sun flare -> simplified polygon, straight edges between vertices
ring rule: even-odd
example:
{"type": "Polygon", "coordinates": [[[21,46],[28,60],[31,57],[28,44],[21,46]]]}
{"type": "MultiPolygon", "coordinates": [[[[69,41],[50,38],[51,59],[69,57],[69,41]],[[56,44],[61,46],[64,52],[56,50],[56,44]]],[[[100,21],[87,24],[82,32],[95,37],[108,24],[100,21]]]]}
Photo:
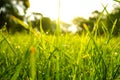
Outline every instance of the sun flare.
{"type": "MultiPolygon", "coordinates": [[[[108,11],[112,10],[112,6],[113,2],[112,0],[105,0],[107,1],[103,0],[60,0],[60,17],[61,20],[67,22],[71,22],[72,19],[77,16],[81,16],[85,18],[88,18],[91,14],[92,11],[97,10],[101,10],[103,9],[102,4],[107,5],[108,3],[108,8],[107,6],[108,11]]],[[[31,4],[30,11],[38,12],[42,13],[45,16],[49,17],[53,20],[56,20],[58,17],[58,4],[59,4],[58,2],[59,0],[38,0],[40,1],[36,0],[30,0],[30,6],[31,4]]]]}

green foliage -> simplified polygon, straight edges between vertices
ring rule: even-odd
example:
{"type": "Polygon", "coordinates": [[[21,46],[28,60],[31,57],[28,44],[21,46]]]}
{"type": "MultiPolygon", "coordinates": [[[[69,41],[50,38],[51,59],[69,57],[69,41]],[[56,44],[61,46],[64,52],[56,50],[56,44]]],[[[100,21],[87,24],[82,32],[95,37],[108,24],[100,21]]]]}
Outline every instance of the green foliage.
{"type": "Polygon", "coordinates": [[[117,36],[120,34],[120,21],[119,17],[120,19],[119,13],[120,15],[120,8],[119,4],[115,6],[113,11],[110,13],[108,12],[106,8],[108,7],[103,5],[103,7],[104,9],[100,12],[96,10],[92,12],[92,16],[88,18],[90,19],[86,20],[86,19],[80,17],[74,18],[73,23],[80,27],[82,27],[84,30],[83,26],[84,22],[87,26],[88,25],[90,32],[93,32],[94,30],[94,29],[98,31],[94,33],[98,34],[96,35],[104,35],[104,32],[109,32],[110,34],[114,24],[114,29],[112,33],[112,35],[117,36]],[[98,29],[95,29],[96,28],[98,29]]]}
{"type": "MultiPolygon", "coordinates": [[[[111,36],[114,32],[118,19],[115,19],[109,32],[108,26],[103,22],[103,13],[104,11],[108,12],[107,11],[104,6],[104,9],[95,20],[92,32],[91,33],[90,26],[84,22],[83,27],[86,31],[84,34],[84,32],[80,35],[73,35],[67,34],[63,35],[59,33],[59,29],[57,33],[57,35],[47,35],[43,33],[39,34],[38,34],[33,30],[31,24],[29,27],[30,33],[28,34],[19,34],[11,35],[6,32],[6,25],[4,25],[2,29],[0,31],[0,79],[3,80],[10,80],[8,79],[17,80],[68,80],[119,80],[120,78],[120,41],[120,37],[111,36]],[[99,28],[101,28],[103,32],[104,35],[97,36],[100,31],[99,32],[99,28]]],[[[26,28],[29,26],[24,25],[24,23],[16,17],[12,16],[12,18],[18,22],[26,28]]],[[[42,28],[44,26],[49,26],[46,24],[50,22],[50,20],[45,18],[45,25],[42,24],[42,28]]],[[[58,28],[60,24],[58,19],[58,21],[58,28]]],[[[39,21],[41,24],[44,20],[40,22],[40,19],[39,21]]]]}
{"type": "MultiPolygon", "coordinates": [[[[22,79],[29,80],[42,80],[40,79],[49,80],[55,80],[53,79],[60,80],[99,80],[97,79],[103,80],[120,79],[120,69],[119,71],[120,63],[119,65],[120,57],[120,41],[119,43],[120,38],[119,37],[115,37],[113,36],[109,37],[110,33],[103,33],[107,36],[95,36],[94,33],[91,33],[88,26],[85,24],[83,25],[85,29],[87,34],[82,33],[81,35],[71,35],[67,34],[58,36],[53,35],[39,34],[33,33],[28,35],[28,34],[21,34],[10,35],[5,33],[1,31],[0,34],[0,77],[2,80],[6,80],[10,79],[15,80],[24,80],[22,79]]],[[[114,24],[113,27],[111,31],[115,30],[114,29],[114,24]]],[[[106,30],[106,26],[102,28],[106,30]]],[[[113,23],[116,24],[117,20],[113,23]]],[[[94,28],[97,29],[99,28],[94,28]]]]}
{"type": "Polygon", "coordinates": [[[120,34],[120,22],[119,17],[120,19],[119,13],[120,15],[120,6],[118,4],[117,7],[116,5],[113,11],[111,12],[113,13],[109,13],[106,18],[106,23],[108,27],[109,32],[112,28],[112,26],[117,19],[117,21],[115,25],[114,32],[113,30],[113,35],[116,36],[120,34]]]}
{"type": "MultiPolygon", "coordinates": [[[[2,28],[6,22],[8,24],[6,26],[8,31],[10,32],[11,29],[11,28],[16,30],[21,31],[23,28],[20,24],[15,21],[11,19],[11,16],[14,16],[19,19],[23,21],[24,20],[24,16],[28,7],[31,6],[29,4],[29,0],[0,0],[0,28],[2,28]],[[20,8],[24,11],[19,11],[19,9],[20,8]],[[20,13],[21,12],[23,13],[20,13]]],[[[12,31],[11,32],[16,32],[14,30],[12,31]]]]}
{"type": "Polygon", "coordinates": [[[75,17],[72,22],[74,22],[72,23],[78,26],[81,27],[83,26],[83,23],[87,22],[87,20],[81,17],[75,17]]]}
{"type": "MultiPolygon", "coordinates": [[[[46,32],[44,33],[50,33],[48,34],[52,33],[52,22],[50,18],[48,17],[44,17],[43,14],[35,12],[34,12],[29,16],[27,17],[27,21],[28,25],[31,25],[26,27],[30,27],[37,30],[38,32],[42,33],[46,32]],[[32,17],[33,19],[34,20],[31,19],[32,17]]],[[[23,24],[24,24],[24,23],[23,22],[23,24]]],[[[22,24],[21,23],[21,25],[22,25],[22,24]]]]}
{"type": "Polygon", "coordinates": [[[115,0],[113,1],[120,2],[120,0],[115,0]]]}
{"type": "Polygon", "coordinates": [[[52,23],[50,18],[48,17],[42,17],[41,19],[37,19],[33,21],[31,21],[32,26],[33,28],[37,28],[38,30],[38,31],[42,32],[40,28],[42,28],[44,32],[46,32],[51,33],[52,29],[52,23]]]}
{"type": "Polygon", "coordinates": [[[46,33],[47,32],[51,31],[51,22],[50,18],[46,17],[45,16],[42,20],[42,23],[43,29],[46,33]]]}

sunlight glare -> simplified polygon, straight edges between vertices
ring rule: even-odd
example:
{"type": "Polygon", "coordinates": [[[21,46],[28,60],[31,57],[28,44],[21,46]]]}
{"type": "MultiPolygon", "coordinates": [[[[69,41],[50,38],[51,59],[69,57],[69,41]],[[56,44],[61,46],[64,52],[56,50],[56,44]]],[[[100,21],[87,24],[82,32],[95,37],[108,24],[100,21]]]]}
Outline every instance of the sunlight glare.
{"type": "MultiPolygon", "coordinates": [[[[113,2],[112,0],[60,0],[60,19],[65,22],[69,22],[67,23],[71,22],[72,19],[77,16],[81,16],[85,18],[88,18],[94,10],[101,10],[103,9],[102,4],[105,5],[109,4],[108,5],[108,8],[107,6],[108,11],[112,10],[112,6],[113,2]]],[[[30,0],[31,8],[30,6],[30,11],[39,12],[40,12],[45,16],[49,17],[53,20],[56,20],[58,17],[58,0],[38,0],[40,1],[36,0],[30,0]]]]}
{"type": "Polygon", "coordinates": [[[41,1],[35,0],[30,0],[30,6],[31,4],[30,11],[39,12],[43,14],[43,15],[51,18],[52,19],[57,19],[58,15],[58,10],[57,12],[58,8],[57,0],[51,0],[53,1],[49,0],[39,0],[41,1]]]}

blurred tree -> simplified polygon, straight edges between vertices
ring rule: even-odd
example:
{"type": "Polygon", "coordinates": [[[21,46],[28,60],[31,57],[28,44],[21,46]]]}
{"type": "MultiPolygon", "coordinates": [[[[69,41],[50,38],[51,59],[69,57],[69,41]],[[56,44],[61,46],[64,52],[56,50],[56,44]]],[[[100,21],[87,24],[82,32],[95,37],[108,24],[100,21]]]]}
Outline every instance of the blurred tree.
{"type": "Polygon", "coordinates": [[[120,35],[120,0],[113,0],[118,2],[118,4],[115,4],[113,11],[110,13],[108,13],[108,11],[106,9],[102,11],[104,12],[100,12],[96,10],[92,12],[92,16],[90,16],[88,20],[85,19],[81,17],[77,17],[73,19],[73,23],[78,26],[83,28],[82,25],[83,27],[83,23],[84,23],[88,26],[90,31],[94,31],[93,30],[96,26],[97,30],[97,34],[100,35],[104,34],[104,29],[102,28],[106,28],[107,29],[109,33],[111,33],[113,25],[115,25],[114,29],[112,34],[115,36],[120,35]],[[105,10],[107,12],[106,16],[104,13],[105,10]],[[116,20],[117,20],[116,24],[114,24],[116,20]]]}
{"type": "Polygon", "coordinates": [[[104,32],[102,27],[104,23],[105,25],[106,18],[106,14],[105,16],[104,12],[100,12],[97,10],[96,10],[92,12],[92,17],[89,17],[89,21],[88,22],[90,26],[90,30],[93,31],[93,29],[97,28],[95,29],[97,29],[97,33],[98,35],[102,35],[104,32]]]}
{"type": "Polygon", "coordinates": [[[78,17],[74,18],[72,22],[74,22],[72,23],[79,27],[83,29],[84,30],[83,24],[86,24],[89,28],[90,31],[92,31],[94,24],[94,23],[96,19],[95,19],[92,17],[89,18],[89,20],[85,19],[82,17],[78,17]]]}
{"type": "Polygon", "coordinates": [[[33,28],[36,29],[38,30],[36,31],[40,31],[40,25],[42,24],[42,28],[44,32],[46,32],[51,33],[52,27],[52,23],[50,18],[48,17],[44,17],[43,14],[35,12],[33,12],[28,18],[28,23],[31,22],[33,28]],[[40,23],[41,21],[41,24],[40,23]]]}
{"type": "Polygon", "coordinates": [[[17,28],[19,30],[23,27],[17,27],[20,26],[17,22],[11,19],[11,15],[12,15],[19,19],[23,21],[24,20],[24,16],[28,7],[30,6],[29,1],[30,0],[0,0],[0,28],[2,28],[5,24],[6,23],[8,24],[6,25],[8,32],[10,29],[11,28],[15,28],[13,29],[17,28]]]}
{"type": "Polygon", "coordinates": [[[45,32],[49,32],[50,33],[52,29],[51,26],[51,22],[50,18],[46,17],[43,17],[42,22],[42,27],[45,32]]]}
{"type": "Polygon", "coordinates": [[[75,24],[77,26],[82,27],[83,23],[86,22],[86,21],[87,20],[82,17],[76,17],[72,20],[73,24],[75,24]]]}
{"type": "Polygon", "coordinates": [[[115,20],[117,20],[116,24],[115,25],[114,32],[113,30],[113,35],[116,36],[120,34],[120,3],[114,7],[113,11],[109,14],[108,14],[106,19],[108,20],[106,21],[109,32],[111,31],[112,27],[114,24],[115,20]]]}
{"type": "Polygon", "coordinates": [[[81,17],[77,17],[73,19],[73,24],[74,24],[82,28],[83,28],[84,31],[83,24],[85,23],[88,27],[90,31],[93,31],[93,28],[97,26],[98,27],[97,32],[97,34],[101,35],[102,33],[103,35],[102,23],[105,23],[106,19],[104,18],[106,18],[104,14],[96,10],[92,12],[92,16],[91,17],[90,16],[88,20],[81,17]],[[102,18],[101,16],[100,20],[98,24],[97,21],[101,14],[102,14],[102,18]],[[97,24],[97,25],[96,26],[96,24],[97,24]]]}
{"type": "Polygon", "coordinates": [[[120,0],[115,0],[113,1],[120,2],[120,0]]]}

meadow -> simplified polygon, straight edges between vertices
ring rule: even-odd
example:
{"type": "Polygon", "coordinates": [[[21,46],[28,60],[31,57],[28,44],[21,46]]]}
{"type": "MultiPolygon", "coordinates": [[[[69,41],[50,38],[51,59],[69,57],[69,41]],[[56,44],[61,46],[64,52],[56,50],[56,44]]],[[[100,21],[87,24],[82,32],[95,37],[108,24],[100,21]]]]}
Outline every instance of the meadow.
{"type": "MultiPolygon", "coordinates": [[[[84,31],[80,34],[70,34],[68,33],[62,34],[60,30],[60,0],[58,0],[58,21],[55,22],[56,28],[55,33],[51,34],[45,34],[43,28],[42,22],[42,18],[38,20],[40,32],[38,33],[33,30],[32,22],[28,20],[28,22],[24,24],[24,17],[26,16],[22,16],[23,20],[19,19],[22,18],[21,17],[13,4],[11,4],[10,0],[1,0],[0,13],[2,13],[0,20],[0,53],[0,80],[120,80],[120,40],[119,25],[117,25],[119,20],[119,13],[118,13],[114,15],[110,13],[110,15],[106,9],[107,5],[102,7],[104,8],[102,12],[98,13],[97,11],[98,15],[93,22],[95,24],[92,26],[88,26],[88,25],[84,23],[83,25],[84,31]],[[6,28],[13,26],[13,31],[16,23],[19,24],[26,30],[28,30],[28,33],[22,33],[10,34],[8,33],[6,28]],[[115,29],[119,34],[117,36],[113,35],[115,29]],[[90,32],[89,27],[93,27],[91,31],[90,32]],[[107,16],[103,16],[105,11],[107,16]],[[102,36],[101,33],[99,36],[100,31],[102,32],[102,36]],[[20,18],[17,18],[16,15],[20,17],[20,18]],[[111,20],[107,22],[108,18],[109,19],[111,20]],[[3,14],[2,12],[3,9],[3,14]]],[[[23,7],[25,12],[25,14],[27,9],[30,5],[28,3],[29,0],[21,0],[19,1],[23,1],[23,7]]],[[[120,1],[118,0],[114,0],[118,2],[120,1]]],[[[15,26],[18,27],[20,26],[15,26]]]]}
{"type": "Polygon", "coordinates": [[[59,36],[56,35],[38,34],[29,33],[31,34],[18,34],[12,35],[5,33],[0,32],[0,79],[3,80],[119,80],[120,78],[120,41],[120,37],[115,37],[110,35],[112,34],[107,34],[103,36],[96,36],[90,33],[88,29],[86,27],[87,33],[82,33],[81,35],[75,34],[77,35],[63,34],[59,34],[59,36]]]}

